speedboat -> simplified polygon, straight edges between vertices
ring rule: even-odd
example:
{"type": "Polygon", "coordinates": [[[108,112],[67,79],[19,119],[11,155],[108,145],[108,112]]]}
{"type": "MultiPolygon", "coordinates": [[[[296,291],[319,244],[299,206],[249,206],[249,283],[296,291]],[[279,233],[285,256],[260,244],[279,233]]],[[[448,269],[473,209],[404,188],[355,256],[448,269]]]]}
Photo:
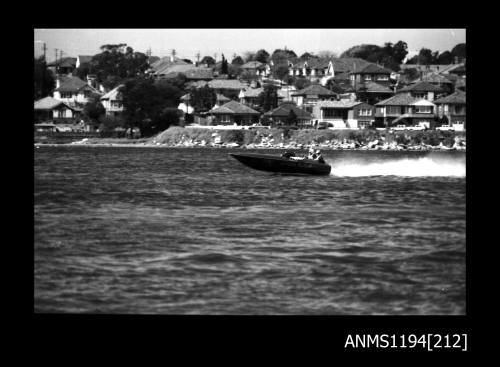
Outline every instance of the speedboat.
{"type": "Polygon", "coordinates": [[[284,155],[285,156],[278,156],[266,154],[250,153],[243,154],[237,153],[230,153],[231,156],[243,164],[254,169],[265,171],[281,173],[298,174],[325,175],[329,175],[332,167],[326,163],[311,159],[284,155]]]}

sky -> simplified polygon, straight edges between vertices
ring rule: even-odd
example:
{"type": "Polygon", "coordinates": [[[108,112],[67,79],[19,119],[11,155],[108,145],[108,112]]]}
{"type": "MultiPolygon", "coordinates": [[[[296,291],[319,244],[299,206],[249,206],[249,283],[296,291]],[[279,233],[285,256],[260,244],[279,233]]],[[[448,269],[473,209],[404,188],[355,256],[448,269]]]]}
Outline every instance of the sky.
{"type": "Polygon", "coordinates": [[[353,46],[361,44],[374,44],[382,46],[386,42],[396,42],[403,39],[408,45],[409,52],[418,52],[422,47],[441,52],[452,49],[456,44],[466,42],[466,29],[34,29],[34,52],[36,57],[43,54],[43,42],[47,48],[47,60],[54,61],[56,48],[63,51],[63,56],[93,55],[99,53],[101,45],[110,44],[125,43],[136,51],[145,52],[151,47],[152,55],[161,57],[169,55],[174,48],[178,57],[196,60],[196,53],[200,53],[201,57],[208,55],[213,57],[216,53],[218,61],[223,53],[230,60],[234,54],[242,55],[246,51],[256,51],[262,48],[271,53],[276,49],[285,47],[292,50],[299,56],[305,52],[332,51],[339,54],[353,46]]]}

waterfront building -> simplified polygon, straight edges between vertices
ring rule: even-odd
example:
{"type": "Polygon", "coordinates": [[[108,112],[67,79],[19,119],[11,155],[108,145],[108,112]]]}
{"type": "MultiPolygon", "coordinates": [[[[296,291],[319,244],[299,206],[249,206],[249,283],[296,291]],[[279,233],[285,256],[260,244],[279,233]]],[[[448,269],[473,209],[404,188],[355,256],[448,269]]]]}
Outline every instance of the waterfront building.
{"type": "Polygon", "coordinates": [[[314,105],[320,101],[331,100],[338,99],[338,94],[320,85],[316,84],[314,84],[295,92],[291,93],[292,101],[296,103],[298,107],[302,107],[307,111],[311,113],[314,105]]]}
{"type": "Polygon", "coordinates": [[[284,102],[274,109],[265,113],[264,116],[268,118],[272,125],[280,127],[296,127],[298,128],[311,127],[313,118],[312,114],[298,107],[292,102],[284,102]],[[295,123],[291,123],[289,120],[291,110],[295,115],[296,119],[295,123]]]}
{"type": "Polygon", "coordinates": [[[250,125],[254,123],[258,123],[259,119],[260,113],[247,106],[236,101],[232,100],[218,107],[215,107],[206,114],[213,116],[212,124],[233,125],[250,125]]]}
{"type": "Polygon", "coordinates": [[[357,101],[339,100],[341,101],[319,101],[313,108],[313,118],[319,123],[326,123],[327,127],[338,128],[350,128],[354,129],[370,127],[374,121],[375,110],[374,106],[363,102],[357,101]]]}
{"type": "Polygon", "coordinates": [[[125,85],[121,84],[102,96],[100,99],[102,104],[106,111],[106,116],[116,116],[122,113],[124,108],[123,109],[122,95],[119,89],[125,85]]]}
{"type": "Polygon", "coordinates": [[[450,95],[436,100],[434,102],[437,106],[437,113],[439,117],[446,116],[448,120],[450,125],[454,128],[455,131],[462,131],[466,129],[466,93],[459,90],[450,95]]]}
{"type": "Polygon", "coordinates": [[[389,127],[397,125],[415,126],[419,126],[427,128],[433,128],[435,119],[436,105],[427,99],[413,97],[408,93],[400,93],[376,104],[375,122],[376,126],[382,126],[389,127]]]}

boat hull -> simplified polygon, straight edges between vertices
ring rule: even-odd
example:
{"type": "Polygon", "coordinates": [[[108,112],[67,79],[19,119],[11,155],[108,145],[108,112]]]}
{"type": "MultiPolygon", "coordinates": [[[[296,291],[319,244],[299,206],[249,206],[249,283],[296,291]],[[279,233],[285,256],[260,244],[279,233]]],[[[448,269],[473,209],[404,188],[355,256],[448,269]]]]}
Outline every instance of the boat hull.
{"type": "Polygon", "coordinates": [[[254,169],[271,172],[294,174],[326,175],[330,174],[331,169],[330,165],[313,160],[308,159],[300,160],[295,160],[271,155],[252,153],[244,154],[230,153],[231,156],[243,164],[254,169]]]}

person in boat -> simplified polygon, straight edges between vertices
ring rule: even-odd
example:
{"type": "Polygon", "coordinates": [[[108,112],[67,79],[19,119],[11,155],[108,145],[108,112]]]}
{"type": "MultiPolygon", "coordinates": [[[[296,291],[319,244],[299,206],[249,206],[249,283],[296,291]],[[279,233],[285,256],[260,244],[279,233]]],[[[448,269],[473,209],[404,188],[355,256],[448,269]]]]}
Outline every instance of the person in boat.
{"type": "Polygon", "coordinates": [[[294,152],[290,152],[286,151],[287,152],[284,152],[281,156],[285,158],[290,159],[291,157],[295,157],[295,153],[294,152]]]}
{"type": "Polygon", "coordinates": [[[311,159],[312,160],[316,159],[316,157],[314,149],[311,146],[308,151],[307,159],[311,159]]]}
{"type": "Polygon", "coordinates": [[[320,151],[321,150],[316,150],[315,153],[316,158],[315,158],[318,162],[323,163],[325,163],[325,161],[320,151]]]}

